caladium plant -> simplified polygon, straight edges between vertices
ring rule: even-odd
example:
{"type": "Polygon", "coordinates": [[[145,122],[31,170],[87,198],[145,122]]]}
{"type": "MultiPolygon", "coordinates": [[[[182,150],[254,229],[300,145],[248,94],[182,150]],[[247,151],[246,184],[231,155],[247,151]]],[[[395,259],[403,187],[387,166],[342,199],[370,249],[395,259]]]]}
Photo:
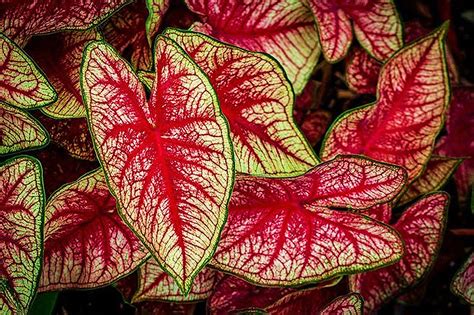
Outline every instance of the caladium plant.
{"type": "MultiPolygon", "coordinates": [[[[60,291],[74,292],[105,287],[121,291],[120,310],[134,304],[137,314],[202,314],[206,300],[208,313],[321,314],[358,314],[375,312],[400,296],[403,301],[421,281],[427,282],[440,254],[449,211],[463,211],[472,179],[472,134],[463,134],[471,115],[472,87],[455,87],[452,100],[450,83],[469,85],[456,70],[454,54],[446,54],[445,41],[448,23],[428,31],[412,28],[403,44],[401,16],[392,0],[360,1],[293,0],[247,1],[199,0],[85,1],[4,1],[0,5],[0,314],[52,313],[41,302],[60,291]],[[332,94],[353,98],[354,94],[377,94],[374,102],[356,108],[332,94]],[[449,206],[449,193],[439,192],[448,183],[448,191],[460,195],[460,209],[449,206]],[[352,91],[339,91],[343,70],[352,91]],[[354,35],[364,50],[351,44],[354,35]],[[347,54],[348,64],[338,63],[347,54]],[[318,62],[320,51],[326,60],[318,62]],[[334,67],[337,79],[331,82],[334,67]]],[[[473,304],[472,254],[452,280],[451,290],[465,302],[473,304]]],[[[472,234],[472,227],[465,225],[447,235],[472,234]]],[[[54,313],[70,312],[61,297],[54,313]]]]}

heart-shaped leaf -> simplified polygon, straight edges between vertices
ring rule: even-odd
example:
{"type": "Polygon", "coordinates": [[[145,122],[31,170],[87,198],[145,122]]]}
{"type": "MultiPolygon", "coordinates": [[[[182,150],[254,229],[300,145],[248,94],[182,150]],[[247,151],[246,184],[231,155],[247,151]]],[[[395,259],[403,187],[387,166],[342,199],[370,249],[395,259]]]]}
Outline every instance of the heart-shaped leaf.
{"type": "Polygon", "coordinates": [[[207,75],[217,94],[222,111],[229,122],[234,150],[237,171],[254,175],[262,174],[275,176],[288,175],[295,175],[303,173],[318,162],[313,151],[297,128],[293,121],[292,112],[294,97],[290,83],[286,80],[284,72],[274,60],[263,54],[246,51],[236,47],[221,43],[201,34],[169,29],[165,32],[166,36],[176,41],[203,70],[207,75]]]}
{"type": "Polygon", "coordinates": [[[342,209],[364,209],[390,200],[398,194],[404,185],[406,175],[403,169],[398,167],[379,163],[363,158],[350,156],[337,158],[316,167],[305,175],[295,178],[277,179],[242,176],[237,178],[229,207],[229,217],[216,253],[210,263],[215,267],[261,285],[272,286],[291,286],[326,280],[335,276],[368,270],[390,264],[401,258],[403,246],[398,234],[387,226],[362,216],[344,211],[330,210],[335,208],[342,209]]]}
{"type": "Polygon", "coordinates": [[[42,170],[39,161],[31,157],[21,156],[3,162],[0,167],[0,295],[0,314],[26,314],[30,304],[36,292],[40,272],[43,243],[43,227],[45,198],[42,177],[42,170]]]}
{"type": "Polygon", "coordinates": [[[130,1],[128,0],[93,0],[71,1],[49,0],[16,0],[4,5],[0,6],[0,31],[3,32],[20,46],[24,46],[29,38],[33,35],[43,34],[56,32],[62,30],[66,30],[78,29],[83,30],[98,24],[130,1]]]}
{"type": "Polygon", "coordinates": [[[389,57],[403,45],[402,38],[402,25],[395,6],[391,0],[352,1],[350,0],[336,1],[328,0],[309,0],[310,5],[315,15],[319,31],[318,33],[323,53],[326,59],[331,62],[336,62],[343,58],[348,52],[352,39],[352,30],[351,19],[354,26],[354,32],[359,42],[371,55],[380,60],[385,60],[389,57]]]}
{"type": "Polygon", "coordinates": [[[45,241],[44,260],[39,291],[46,291],[76,288],[92,288],[106,285],[131,272],[149,256],[148,252],[130,229],[123,222],[116,211],[116,201],[109,191],[103,172],[99,169],[85,175],[74,182],[64,186],[53,194],[46,205],[45,218],[45,241]]]}
{"type": "Polygon", "coordinates": [[[205,24],[197,23],[193,25],[193,30],[205,33],[218,39],[252,51],[265,52],[276,58],[282,65],[297,94],[300,94],[309,78],[318,59],[320,54],[315,23],[310,10],[303,1],[285,0],[268,0],[264,2],[248,2],[232,0],[187,0],[188,7],[203,18],[205,24]]]}
{"type": "Polygon", "coordinates": [[[446,182],[462,161],[462,159],[449,158],[432,155],[423,172],[408,188],[406,192],[401,196],[397,203],[401,205],[405,204],[424,194],[436,191],[442,188],[446,182]]]}
{"type": "Polygon", "coordinates": [[[2,119],[2,123],[0,126],[0,155],[4,155],[27,150],[44,147],[49,143],[49,137],[47,132],[41,124],[32,116],[26,112],[7,105],[0,102],[0,116],[2,119]]]}
{"type": "Polygon", "coordinates": [[[444,53],[444,35],[446,31],[447,25],[443,25],[440,29],[397,52],[384,66],[380,74],[376,102],[355,109],[342,114],[332,126],[326,135],[321,151],[321,158],[326,161],[339,154],[363,154],[372,158],[405,167],[408,171],[409,182],[420,175],[431,154],[435,139],[441,129],[446,108],[449,102],[449,80],[447,74],[444,53]]]}
{"type": "Polygon", "coordinates": [[[459,167],[454,176],[458,196],[461,203],[465,204],[468,199],[469,193],[471,188],[474,184],[474,151],[474,106],[471,105],[474,103],[474,87],[460,87],[453,89],[453,95],[446,121],[446,125],[447,135],[442,137],[437,147],[436,153],[444,156],[457,157],[469,157],[459,167]]]}
{"type": "Polygon", "coordinates": [[[203,268],[196,278],[189,293],[186,297],[182,295],[179,288],[173,279],[168,274],[164,272],[155,260],[151,257],[144,265],[140,267],[139,274],[139,283],[138,288],[131,301],[134,303],[146,301],[157,301],[155,300],[174,302],[190,302],[202,300],[208,298],[212,291],[216,282],[217,272],[211,269],[203,268]]]}
{"type": "Polygon", "coordinates": [[[42,72],[29,57],[25,52],[12,41],[0,32],[0,100],[14,106],[27,109],[31,109],[41,107],[55,101],[57,96],[55,91],[42,72]]]}
{"type": "Polygon", "coordinates": [[[363,315],[363,301],[362,297],[358,294],[354,293],[351,293],[346,295],[338,297],[332,301],[325,307],[320,311],[320,315],[348,315],[346,314],[355,315],[363,315]]]}
{"type": "Polygon", "coordinates": [[[468,303],[471,305],[474,305],[474,253],[472,253],[467,260],[461,267],[455,275],[451,284],[451,291],[457,295],[461,297],[468,303]]]}
{"type": "Polygon", "coordinates": [[[233,153],[226,121],[220,112],[216,95],[209,81],[194,62],[170,39],[161,37],[156,41],[155,52],[156,73],[150,99],[146,99],[145,90],[129,65],[105,42],[93,42],[87,46],[81,75],[83,92],[93,139],[98,157],[104,168],[111,190],[119,202],[121,215],[143,241],[166,272],[172,276],[184,294],[189,292],[194,279],[213,254],[226,217],[226,209],[233,183],[233,153]]]}
{"type": "Polygon", "coordinates": [[[87,43],[100,37],[95,29],[82,32],[64,32],[47,36],[43,36],[32,39],[27,48],[28,52],[32,57],[45,72],[52,85],[57,90],[58,98],[54,103],[42,108],[42,111],[49,116],[60,119],[65,118],[74,118],[85,117],[86,115],[81,95],[79,77],[83,51],[87,43]],[[45,47],[55,47],[55,49],[45,49],[45,47]]]}
{"type": "Polygon", "coordinates": [[[350,276],[350,287],[352,291],[360,293],[364,299],[364,310],[369,314],[376,311],[379,307],[409,288],[415,285],[425,277],[433,265],[442,242],[446,221],[449,196],[445,193],[434,193],[427,196],[408,208],[393,227],[400,233],[405,243],[405,254],[399,262],[391,266],[374,271],[350,276]]]}

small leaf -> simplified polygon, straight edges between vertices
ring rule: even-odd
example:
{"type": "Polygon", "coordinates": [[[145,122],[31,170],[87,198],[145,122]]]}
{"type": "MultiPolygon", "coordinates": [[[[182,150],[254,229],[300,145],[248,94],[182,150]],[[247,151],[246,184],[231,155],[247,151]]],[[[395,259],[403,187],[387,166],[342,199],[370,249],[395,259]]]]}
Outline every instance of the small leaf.
{"type": "Polygon", "coordinates": [[[474,106],[471,105],[474,103],[474,87],[460,87],[453,89],[453,95],[446,121],[446,125],[447,135],[441,138],[437,147],[436,153],[444,156],[457,157],[469,157],[459,167],[454,176],[457,189],[457,193],[461,203],[464,204],[467,202],[470,190],[470,187],[474,185],[474,152],[474,106]]]}
{"type": "Polygon", "coordinates": [[[98,24],[130,1],[126,0],[117,0],[99,1],[91,0],[73,1],[45,0],[33,0],[29,1],[19,0],[0,7],[0,31],[3,32],[19,45],[24,46],[29,38],[33,35],[45,34],[65,30],[71,30],[75,29],[84,30],[98,24]]]}
{"type": "Polygon", "coordinates": [[[146,33],[147,40],[151,48],[156,34],[158,34],[159,29],[161,25],[163,18],[170,5],[170,0],[146,0],[146,6],[148,10],[148,16],[145,23],[146,33]]]}
{"type": "Polygon", "coordinates": [[[376,311],[382,305],[415,285],[425,277],[433,265],[442,242],[446,221],[449,196],[442,192],[428,195],[407,209],[393,227],[400,233],[405,243],[405,255],[398,263],[375,271],[350,276],[350,289],[361,294],[364,299],[364,310],[369,314],[376,311]]]}
{"type": "Polygon", "coordinates": [[[451,291],[457,295],[463,298],[468,304],[474,305],[474,253],[472,253],[467,260],[456,273],[451,284],[451,291]]]}
{"type": "Polygon", "coordinates": [[[301,129],[303,133],[306,137],[311,145],[314,146],[323,138],[328,128],[331,121],[332,116],[330,112],[325,110],[320,109],[309,113],[304,119],[301,125],[301,129]]]}
{"type": "Polygon", "coordinates": [[[358,294],[354,293],[351,293],[346,295],[338,297],[332,301],[325,307],[320,312],[321,315],[363,315],[363,301],[362,297],[358,294]]]}
{"type": "Polygon", "coordinates": [[[64,32],[47,36],[38,37],[33,39],[27,49],[28,52],[38,64],[45,72],[48,78],[57,92],[58,96],[57,100],[51,104],[41,109],[45,114],[51,117],[62,119],[63,118],[76,118],[85,117],[86,114],[81,95],[79,77],[80,68],[82,60],[82,54],[87,43],[100,37],[95,29],[82,32],[64,32]],[[54,49],[45,49],[45,47],[54,47],[54,49]]]}
{"type": "Polygon", "coordinates": [[[213,254],[226,218],[226,209],[233,183],[233,154],[226,121],[219,111],[217,98],[211,84],[195,63],[170,39],[160,37],[155,44],[155,62],[157,69],[150,99],[146,101],[145,90],[128,64],[105,42],[93,42],[87,46],[81,75],[83,92],[93,139],[98,157],[104,168],[111,190],[119,202],[121,215],[142,240],[166,272],[172,276],[184,294],[189,292],[194,279],[213,254]]]}
{"type": "Polygon", "coordinates": [[[45,240],[44,260],[39,291],[47,291],[76,288],[93,288],[109,284],[129,273],[137,267],[149,256],[148,252],[129,228],[123,223],[116,210],[116,202],[108,189],[103,172],[99,169],[83,176],[76,181],[64,186],[53,194],[46,205],[45,240]]]}
{"type": "Polygon", "coordinates": [[[449,158],[442,157],[433,155],[430,159],[423,172],[408,188],[406,192],[400,198],[397,203],[401,205],[405,204],[424,194],[436,191],[442,188],[462,161],[461,159],[449,158]]]}
{"type": "Polygon", "coordinates": [[[319,31],[318,33],[324,56],[330,62],[336,62],[343,58],[348,52],[352,39],[352,30],[351,19],[354,26],[354,32],[359,42],[371,55],[380,60],[385,60],[389,57],[403,45],[402,38],[402,25],[395,6],[391,0],[355,1],[310,0],[309,3],[315,15],[319,31]]]}
{"type": "Polygon", "coordinates": [[[248,50],[268,53],[277,59],[282,65],[297,94],[301,93],[316,64],[320,54],[315,23],[310,10],[303,1],[289,0],[268,0],[264,2],[248,2],[232,0],[187,0],[188,7],[203,18],[206,24],[197,23],[193,25],[193,30],[207,34],[220,40],[243,48],[248,50]]]}
{"type": "Polygon", "coordinates": [[[216,279],[216,271],[207,268],[203,268],[196,278],[189,293],[186,297],[181,294],[180,289],[172,278],[168,274],[163,271],[155,260],[151,257],[144,265],[140,267],[139,276],[139,286],[132,299],[133,303],[156,300],[174,302],[192,302],[207,299],[212,292],[216,279]]]}
{"type": "Polygon", "coordinates": [[[349,88],[361,94],[375,94],[379,75],[382,65],[380,62],[373,58],[365,51],[362,48],[356,47],[352,49],[346,68],[346,82],[349,88]]]}
{"type": "Polygon", "coordinates": [[[147,16],[150,17],[149,12],[142,1],[138,1],[123,9],[118,13],[112,16],[103,29],[104,38],[122,54],[130,50],[131,56],[128,56],[134,68],[146,70],[150,69],[152,65],[152,50],[148,40],[146,30],[147,16]]]}
{"type": "Polygon", "coordinates": [[[397,195],[403,187],[405,176],[403,169],[361,158],[350,157],[340,157],[316,167],[305,175],[296,178],[276,179],[245,176],[237,177],[229,208],[228,220],[216,252],[210,263],[214,267],[258,284],[268,286],[291,286],[326,280],[336,276],[372,269],[393,263],[402,257],[403,245],[397,233],[383,224],[353,213],[331,210],[331,208],[362,209],[389,201],[397,195]]]}
{"type": "Polygon", "coordinates": [[[405,167],[408,171],[408,177],[409,183],[420,175],[431,154],[435,139],[442,126],[444,113],[449,102],[449,81],[447,75],[444,54],[444,36],[446,29],[446,25],[433,33],[410,45],[397,52],[383,67],[379,79],[377,101],[344,113],[335,122],[327,133],[321,149],[321,158],[326,161],[339,154],[362,154],[377,160],[405,167]]]}
{"type": "Polygon", "coordinates": [[[20,108],[31,109],[41,107],[55,101],[57,96],[55,91],[44,75],[25,52],[12,41],[1,33],[0,34],[0,100],[9,104],[20,108]]]}
{"type": "Polygon", "coordinates": [[[284,72],[274,60],[263,54],[246,51],[236,47],[221,43],[201,34],[170,29],[165,32],[166,36],[176,41],[205,72],[216,91],[221,108],[229,123],[234,150],[237,171],[254,175],[271,175],[275,176],[290,175],[297,175],[303,173],[318,162],[314,153],[296,126],[293,121],[292,114],[294,95],[290,84],[286,79],[284,72]]]}
{"type": "Polygon", "coordinates": [[[43,242],[43,227],[45,198],[42,177],[42,170],[39,161],[31,157],[19,156],[2,163],[0,167],[0,291],[0,314],[26,314],[29,307],[35,295],[41,266],[43,242]]]}
{"type": "Polygon", "coordinates": [[[59,120],[50,118],[43,115],[37,117],[48,131],[51,137],[52,142],[63,148],[72,156],[76,158],[90,161],[94,161],[96,159],[91,137],[90,137],[86,118],[64,119],[59,120]]]}
{"type": "Polygon", "coordinates": [[[0,155],[4,155],[43,147],[49,143],[48,133],[40,123],[32,116],[26,112],[23,111],[4,104],[0,102],[0,116],[2,119],[2,123],[0,126],[0,155]]]}

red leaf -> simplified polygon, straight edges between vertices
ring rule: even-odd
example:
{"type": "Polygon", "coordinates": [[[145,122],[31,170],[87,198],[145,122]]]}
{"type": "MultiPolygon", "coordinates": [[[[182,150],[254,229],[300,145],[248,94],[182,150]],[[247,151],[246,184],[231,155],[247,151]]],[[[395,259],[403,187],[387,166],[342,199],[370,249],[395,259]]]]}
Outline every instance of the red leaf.
{"type": "Polygon", "coordinates": [[[0,102],[0,115],[2,123],[0,126],[0,155],[4,155],[43,147],[49,143],[49,137],[47,132],[41,124],[32,116],[26,112],[7,105],[0,102]]]}
{"type": "Polygon", "coordinates": [[[80,88],[79,75],[83,51],[87,43],[92,40],[99,39],[99,34],[95,29],[83,32],[64,32],[52,35],[34,38],[26,48],[33,58],[45,72],[48,78],[57,92],[58,96],[57,100],[51,104],[41,109],[49,116],[56,118],[74,118],[85,117],[86,114],[81,95],[80,88]],[[45,49],[45,47],[54,47],[54,49],[45,49]]]}
{"type": "Polygon", "coordinates": [[[379,75],[382,65],[380,62],[373,58],[365,51],[360,47],[353,48],[346,66],[346,82],[349,88],[361,94],[375,94],[379,75]]]}
{"type": "Polygon", "coordinates": [[[451,291],[457,295],[463,298],[468,304],[474,305],[474,253],[472,253],[467,260],[461,267],[455,275],[451,284],[451,291]]]}
{"type": "Polygon", "coordinates": [[[346,295],[338,297],[332,301],[324,308],[320,312],[321,315],[345,315],[349,314],[358,315],[362,315],[363,311],[363,301],[362,297],[358,294],[354,293],[351,293],[346,295]]]}
{"type": "Polygon", "coordinates": [[[445,193],[437,193],[428,195],[406,210],[393,227],[400,233],[405,243],[405,254],[399,262],[391,266],[374,271],[350,276],[350,287],[352,291],[359,292],[364,298],[364,309],[369,313],[374,312],[382,305],[416,284],[424,278],[431,269],[441,245],[446,223],[447,209],[449,196],[445,193]]]}
{"type": "Polygon", "coordinates": [[[314,20],[310,10],[300,1],[268,0],[264,2],[254,1],[247,2],[232,0],[186,0],[187,4],[192,11],[200,15],[206,24],[197,23],[193,25],[193,30],[207,34],[225,42],[230,43],[248,50],[268,53],[274,57],[281,63],[294,87],[296,94],[300,94],[309,78],[319,56],[319,48],[314,20]]]}
{"type": "Polygon", "coordinates": [[[397,203],[400,205],[405,204],[424,194],[436,191],[442,188],[446,182],[462,161],[461,159],[448,158],[432,155],[423,172],[408,188],[406,192],[400,197],[397,203]]]}
{"type": "Polygon", "coordinates": [[[314,153],[293,122],[292,111],[294,96],[290,83],[286,80],[284,72],[274,60],[263,54],[250,52],[229,45],[223,44],[201,34],[168,29],[164,35],[176,41],[203,70],[207,75],[217,94],[223,114],[228,118],[235,155],[236,171],[256,175],[297,175],[306,171],[318,162],[314,153]]]}
{"type": "Polygon", "coordinates": [[[408,178],[410,182],[420,175],[431,154],[435,139],[442,126],[444,113],[449,101],[449,81],[447,77],[446,66],[444,55],[444,35],[446,31],[446,24],[433,33],[397,52],[383,67],[379,78],[377,101],[352,110],[342,114],[331,127],[324,140],[321,151],[321,158],[326,161],[339,154],[363,154],[372,158],[405,167],[408,171],[408,178]]]}
{"type": "Polygon", "coordinates": [[[436,152],[441,155],[453,157],[468,157],[459,167],[454,177],[456,183],[458,196],[461,202],[465,203],[469,194],[470,188],[474,183],[474,106],[471,105],[474,103],[474,87],[462,87],[453,89],[453,94],[446,123],[447,135],[442,138],[437,148],[436,152]]]}
{"type": "Polygon", "coordinates": [[[145,90],[128,64],[105,42],[95,42],[87,45],[81,80],[92,135],[98,157],[104,168],[111,190],[119,202],[121,215],[143,241],[160,264],[173,278],[184,294],[190,290],[193,280],[208,261],[213,253],[226,217],[226,208],[233,182],[233,154],[225,119],[220,113],[214,91],[204,74],[171,39],[160,37],[156,42],[155,50],[157,70],[150,99],[146,101],[145,90]]]}
{"type": "Polygon", "coordinates": [[[133,66],[145,70],[150,68],[152,64],[152,54],[151,47],[148,40],[145,26],[147,19],[148,12],[146,7],[144,1],[138,1],[133,4],[128,6],[113,16],[111,18],[105,26],[103,31],[105,39],[121,53],[123,54],[126,50],[131,49],[131,54],[130,58],[133,66]]]}
{"type": "Polygon", "coordinates": [[[301,177],[282,179],[261,178],[246,176],[237,177],[229,208],[229,217],[216,253],[211,261],[211,265],[225,272],[231,273],[255,283],[268,286],[290,286],[325,280],[336,276],[380,267],[397,261],[402,256],[403,246],[397,233],[386,226],[368,218],[347,212],[331,210],[331,208],[362,209],[381,203],[387,202],[399,193],[403,186],[406,173],[400,168],[357,157],[339,157],[331,161],[321,164],[301,177]]]}
{"type": "Polygon", "coordinates": [[[78,29],[83,30],[98,24],[126,4],[129,0],[86,0],[78,1],[42,0],[18,0],[5,4],[0,4],[0,31],[11,38],[22,47],[32,35],[36,35],[56,32],[62,30],[67,30],[78,29]]]}
{"type": "Polygon", "coordinates": [[[164,272],[155,260],[151,257],[144,265],[140,267],[139,276],[139,286],[132,299],[133,303],[148,301],[157,301],[155,300],[174,302],[192,302],[207,299],[211,293],[216,282],[217,272],[207,268],[202,269],[200,273],[197,276],[188,295],[184,297],[181,293],[179,288],[173,279],[169,275],[164,272]]]}
{"type": "Polygon", "coordinates": [[[86,119],[84,118],[56,120],[42,115],[39,118],[41,122],[46,128],[51,136],[51,140],[58,145],[63,148],[73,157],[90,161],[94,161],[96,159],[92,142],[89,132],[86,119]]]}
{"type": "Polygon", "coordinates": [[[352,30],[351,19],[354,26],[354,32],[360,43],[371,55],[380,60],[385,60],[389,57],[403,45],[402,38],[402,25],[394,4],[391,0],[353,1],[345,0],[341,1],[321,0],[310,0],[309,3],[315,15],[319,31],[318,33],[324,56],[330,62],[336,62],[343,58],[348,52],[352,39],[352,30]]]}
{"type": "Polygon", "coordinates": [[[7,37],[0,33],[0,101],[5,102],[11,105],[22,108],[31,109],[41,107],[55,101],[57,97],[56,93],[53,88],[39,68],[35,64],[23,50],[7,37]]]}
{"type": "Polygon", "coordinates": [[[82,177],[76,181],[64,186],[50,197],[45,212],[45,241],[44,260],[39,291],[46,291],[75,288],[93,288],[109,284],[131,272],[143,262],[149,255],[139,240],[127,226],[123,223],[116,210],[116,202],[108,189],[103,172],[99,169],[82,177]]]}
{"type": "Polygon", "coordinates": [[[357,211],[356,213],[362,214],[370,217],[378,221],[380,221],[387,224],[390,222],[392,215],[392,208],[389,202],[385,204],[377,205],[369,208],[367,209],[357,211]]]}
{"type": "Polygon", "coordinates": [[[297,96],[295,101],[293,113],[294,118],[298,125],[302,125],[303,119],[306,115],[313,107],[317,106],[316,102],[317,88],[317,84],[315,80],[310,80],[306,85],[301,94],[297,96]]]}
{"type": "Polygon", "coordinates": [[[328,128],[332,118],[331,112],[324,110],[320,109],[312,112],[307,115],[304,119],[301,125],[301,129],[303,133],[306,137],[311,145],[314,146],[322,139],[326,132],[328,128]]]}
{"type": "Polygon", "coordinates": [[[35,294],[41,266],[41,260],[43,244],[43,232],[44,204],[45,200],[43,184],[41,176],[42,171],[40,163],[36,159],[25,156],[21,156],[8,160],[0,165],[0,305],[1,314],[26,314],[35,294]]]}

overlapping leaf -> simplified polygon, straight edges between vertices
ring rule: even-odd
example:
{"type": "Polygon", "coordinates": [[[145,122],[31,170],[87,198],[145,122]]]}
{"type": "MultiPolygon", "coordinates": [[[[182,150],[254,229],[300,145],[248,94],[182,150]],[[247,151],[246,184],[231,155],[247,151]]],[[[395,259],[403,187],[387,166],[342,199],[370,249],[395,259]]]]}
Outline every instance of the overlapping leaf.
{"type": "Polygon", "coordinates": [[[337,298],[332,301],[325,307],[320,311],[321,315],[334,315],[332,314],[341,315],[361,315],[363,311],[362,312],[363,306],[363,300],[359,294],[351,293],[337,298]]]}
{"type": "Polygon", "coordinates": [[[119,203],[122,216],[141,238],[167,273],[171,275],[183,292],[189,292],[194,279],[213,253],[226,217],[226,208],[233,182],[233,155],[226,122],[219,110],[216,95],[210,83],[202,72],[172,40],[162,37],[156,41],[155,54],[156,73],[150,99],[146,100],[145,90],[129,65],[109,46],[101,41],[87,45],[82,73],[82,86],[93,139],[111,188],[119,203]]]}
{"type": "Polygon", "coordinates": [[[474,106],[471,105],[474,103],[474,87],[461,87],[453,89],[453,95],[448,114],[446,125],[447,135],[441,138],[437,148],[436,152],[441,155],[453,157],[463,157],[467,158],[459,167],[454,176],[457,188],[457,192],[461,203],[465,203],[469,194],[470,187],[474,185],[474,153],[474,106]]]}
{"type": "Polygon", "coordinates": [[[7,105],[0,102],[0,115],[1,119],[0,132],[0,155],[8,154],[25,150],[43,147],[49,142],[48,133],[38,121],[26,112],[7,105]]]}
{"type": "Polygon", "coordinates": [[[140,69],[147,70],[152,66],[152,60],[151,41],[147,39],[148,31],[148,22],[151,16],[154,22],[156,20],[156,16],[150,14],[147,9],[143,0],[134,3],[128,6],[112,17],[105,26],[103,31],[105,39],[121,53],[129,52],[131,56],[125,56],[130,58],[133,66],[140,69]]]}
{"type": "Polygon", "coordinates": [[[331,210],[335,208],[364,209],[390,200],[401,191],[406,175],[402,168],[375,162],[360,157],[340,157],[320,165],[301,177],[282,179],[274,179],[243,176],[237,178],[229,207],[229,217],[220,242],[211,264],[215,267],[261,285],[276,286],[290,286],[325,280],[338,275],[371,269],[395,262],[402,256],[403,246],[396,232],[383,224],[353,213],[331,210]]]}
{"type": "Polygon", "coordinates": [[[318,110],[308,113],[301,124],[301,128],[302,132],[305,136],[310,144],[314,146],[322,139],[330,124],[332,116],[330,112],[322,109],[318,109],[318,110]]]}
{"type": "Polygon", "coordinates": [[[173,302],[189,302],[203,300],[209,297],[216,281],[217,272],[211,269],[205,268],[198,274],[187,296],[183,296],[174,280],[166,273],[162,270],[156,261],[152,258],[147,261],[140,269],[139,274],[139,286],[132,299],[132,302],[155,301],[157,300],[173,302]]]}
{"type": "Polygon", "coordinates": [[[34,38],[28,48],[28,52],[45,72],[48,78],[58,94],[58,99],[53,103],[41,109],[49,116],[56,118],[74,118],[85,117],[86,114],[81,95],[79,77],[82,58],[82,53],[86,45],[90,41],[99,39],[99,34],[94,29],[82,32],[65,32],[37,38],[34,38]],[[54,49],[45,49],[45,47],[54,47],[54,49]]]}
{"type": "Polygon", "coordinates": [[[423,172],[408,188],[398,201],[398,204],[404,204],[409,202],[424,194],[436,191],[443,187],[446,182],[462,161],[461,159],[449,158],[432,155],[423,172]]]}
{"type": "Polygon", "coordinates": [[[148,10],[148,16],[145,24],[146,34],[147,40],[150,46],[151,47],[156,34],[157,34],[161,25],[164,15],[168,9],[170,5],[170,0],[146,0],[146,6],[148,10]]]}
{"type": "Polygon", "coordinates": [[[445,25],[438,30],[401,50],[388,61],[382,69],[379,80],[376,102],[347,112],[340,116],[327,133],[321,151],[321,159],[326,160],[340,154],[363,154],[378,160],[403,166],[408,170],[409,182],[419,176],[428,160],[431,153],[435,139],[442,126],[444,113],[449,101],[449,82],[446,70],[446,62],[444,56],[444,36],[446,29],[445,25]]]}
{"type": "Polygon", "coordinates": [[[350,287],[352,291],[359,292],[364,299],[364,308],[369,314],[375,311],[382,305],[403,292],[406,289],[415,285],[426,276],[435,260],[443,238],[447,215],[447,208],[449,196],[445,193],[435,193],[426,196],[405,211],[398,221],[393,227],[400,233],[405,243],[405,254],[399,262],[391,266],[374,271],[350,276],[350,287]]]}
{"type": "Polygon", "coordinates": [[[373,58],[365,51],[361,47],[356,47],[351,50],[349,60],[347,63],[345,76],[347,85],[353,90],[361,94],[375,94],[379,75],[382,65],[380,62],[373,58]]]}
{"type": "Polygon", "coordinates": [[[341,1],[321,0],[309,0],[310,5],[316,18],[319,32],[318,33],[323,53],[326,59],[331,62],[337,62],[347,54],[353,37],[351,23],[354,27],[354,32],[359,42],[371,55],[380,60],[385,60],[389,57],[403,45],[402,38],[402,25],[394,4],[392,0],[354,1],[345,0],[341,1]]]}
{"type": "Polygon", "coordinates": [[[357,211],[357,213],[365,215],[370,217],[378,221],[380,221],[387,224],[390,222],[392,215],[392,207],[389,202],[388,203],[378,205],[365,209],[357,211]]]}
{"type": "Polygon", "coordinates": [[[452,292],[463,298],[468,304],[474,305],[474,253],[469,256],[469,257],[465,263],[461,267],[454,277],[451,284],[451,288],[452,292]]]}
{"type": "Polygon", "coordinates": [[[42,171],[40,163],[35,158],[21,156],[7,161],[0,166],[0,294],[0,314],[13,314],[26,313],[35,294],[41,266],[41,259],[43,244],[43,234],[44,206],[45,198],[43,184],[41,176],[42,171]]]}
{"type": "Polygon", "coordinates": [[[63,148],[72,156],[76,158],[91,161],[95,161],[95,155],[91,137],[90,137],[86,118],[64,119],[59,120],[50,118],[43,115],[38,117],[38,118],[48,131],[51,137],[52,142],[63,148]]]}
{"type": "Polygon", "coordinates": [[[92,288],[106,285],[131,272],[149,256],[148,252],[130,229],[123,223],[116,210],[116,201],[109,191],[103,172],[99,169],[82,177],[76,181],[66,185],[52,195],[46,206],[45,217],[45,241],[44,260],[40,285],[40,291],[47,291],[71,288],[92,288]]]}
{"type": "Polygon", "coordinates": [[[56,100],[57,95],[53,88],[41,71],[34,63],[25,52],[12,41],[0,32],[0,100],[14,106],[29,109],[40,107],[48,104],[56,100]]]}
{"type": "Polygon", "coordinates": [[[22,47],[32,35],[45,34],[67,29],[86,29],[101,22],[107,17],[129,2],[128,0],[102,0],[98,1],[88,0],[78,1],[42,0],[17,0],[4,4],[0,4],[0,31],[3,32],[22,47]]]}
{"type": "Polygon", "coordinates": [[[205,24],[198,23],[194,24],[193,29],[200,32],[205,33],[218,39],[252,51],[264,52],[273,56],[281,63],[294,87],[296,94],[301,92],[310,76],[313,69],[316,64],[320,53],[314,19],[309,8],[302,1],[290,0],[271,0],[263,2],[254,1],[246,2],[231,0],[187,0],[188,7],[203,18],[205,24]]]}
{"type": "Polygon", "coordinates": [[[312,150],[294,123],[292,117],[292,109],[294,96],[290,84],[286,79],[283,71],[274,60],[263,54],[246,51],[239,48],[221,43],[201,34],[169,29],[164,34],[176,41],[205,72],[216,91],[223,114],[227,117],[230,127],[236,162],[236,171],[252,174],[285,175],[294,175],[303,173],[318,162],[312,150]]]}

